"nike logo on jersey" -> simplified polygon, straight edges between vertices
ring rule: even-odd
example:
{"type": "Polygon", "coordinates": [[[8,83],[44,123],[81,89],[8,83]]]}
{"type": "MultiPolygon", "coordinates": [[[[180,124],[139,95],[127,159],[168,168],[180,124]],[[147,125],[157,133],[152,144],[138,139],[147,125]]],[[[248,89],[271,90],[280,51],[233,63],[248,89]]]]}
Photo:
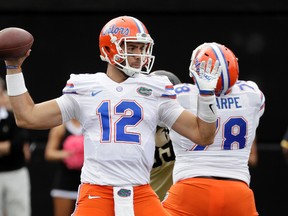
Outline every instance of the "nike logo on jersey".
{"type": "Polygon", "coordinates": [[[99,196],[93,196],[89,194],[88,199],[97,199],[102,197],[99,196]]]}
{"type": "Polygon", "coordinates": [[[212,109],[213,105],[214,104],[209,104],[209,107],[213,114],[215,114],[213,108],[212,109]]]}
{"type": "Polygon", "coordinates": [[[101,90],[99,91],[94,91],[90,94],[93,96],[97,95],[99,93],[103,91],[101,90]]]}

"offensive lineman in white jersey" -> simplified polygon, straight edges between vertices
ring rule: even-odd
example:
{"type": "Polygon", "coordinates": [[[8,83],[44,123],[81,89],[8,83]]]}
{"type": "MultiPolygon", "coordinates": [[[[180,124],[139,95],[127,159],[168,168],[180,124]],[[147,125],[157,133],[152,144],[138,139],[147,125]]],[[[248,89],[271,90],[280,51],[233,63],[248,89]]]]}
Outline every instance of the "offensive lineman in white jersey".
{"type": "MultiPolygon", "coordinates": [[[[163,205],[172,216],[193,216],[197,215],[206,216],[254,216],[258,215],[255,204],[253,191],[249,188],[250,178],[248,167],[248,161],[252,145],[259,122],[260,118],[264,112],[265,98],[255,82],[238,80],[238,60],[232,51],[223,45],[216,43],[204,43],[194,50],[191,60],[190,70],[196,70],[200,62],[209,58],[219,61],[222,66],[222,73],[219,79],[215,90],[217,105],[217,126],[215,139],[213,144],[208,146],[201,146],[194,142],[190,141],[173,130],[170,131],[170,137],[172,141],[176,159],[173,172],[173,177],[174,185],[170,188],[168,196],[163,205]]],[[[188,109],[193,113],[197,113],[197,98],[198,90],[196,85],[186,83],[173,86],[177,95],[177,99],[184,108],[188,109]]]]}
{"type": "Polygon", "coordinates": [[[71,75],[61,97],[41,103],[35,104],[26,88],[21,68],[22,64],[30,52],[18,59],[5,60],[7,71],[6,79],[8,92],[18,126],[33,129],[48,129],[59,125],[73,118],[81,122],[84,136],[84,162],[81,174],[81,183],[79,187],[77,202],[73,216],[148,216],[168,215],[149,184],[150,174],[154,159],[156,125],[159,121],[186,137],[204,146],[213,143],[216,126],[216,105],[214,90],[222,69],[217,62],[212,69],[211,61],[201,62],[201,71],[204,76],[199,76],[195,70],[194,77],[198,83],[200,92],[199,96],[197,116],[186,110],[175,100],[176,96],[172,84],[167,77],[152,76],[148,75],[154,62],[152,51],[154,43],[143,23],[134,17],[122,16],[110,20],[103,28],[99,36],[99,46],[102,60],[108,62],[106,73],[85,74],[71,75]]]}

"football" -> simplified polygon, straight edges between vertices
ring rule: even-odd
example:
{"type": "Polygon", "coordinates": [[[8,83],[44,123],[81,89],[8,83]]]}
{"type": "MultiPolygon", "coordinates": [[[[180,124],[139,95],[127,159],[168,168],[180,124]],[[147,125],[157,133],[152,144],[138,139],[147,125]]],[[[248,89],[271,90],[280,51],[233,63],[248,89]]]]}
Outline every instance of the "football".
{"type": "Polygon", "coordinates": [[[7,27],[9,28],[5,28],[0,31],[0,59],[4,60],[9,59],[17,58],[25,55],[28,50],[32,47],[34,40],[34,38],[32,34],[25,30],[21,28],[13,27],[7,27]]]}

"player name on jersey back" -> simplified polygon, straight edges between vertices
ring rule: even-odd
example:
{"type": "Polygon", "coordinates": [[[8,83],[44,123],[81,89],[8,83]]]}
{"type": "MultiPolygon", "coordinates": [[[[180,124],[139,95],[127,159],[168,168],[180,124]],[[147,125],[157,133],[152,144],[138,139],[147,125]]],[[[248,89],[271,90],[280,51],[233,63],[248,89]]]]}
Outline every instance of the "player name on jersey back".
{"type": "Polygon", "coordinates": [[[216,97],[216,105],[218,109],[228,109],[235,108],[237,109],[242,108],[242,105],[239,97],[237,96],[238,97],[234,97],[220,98],[216,97]]]}

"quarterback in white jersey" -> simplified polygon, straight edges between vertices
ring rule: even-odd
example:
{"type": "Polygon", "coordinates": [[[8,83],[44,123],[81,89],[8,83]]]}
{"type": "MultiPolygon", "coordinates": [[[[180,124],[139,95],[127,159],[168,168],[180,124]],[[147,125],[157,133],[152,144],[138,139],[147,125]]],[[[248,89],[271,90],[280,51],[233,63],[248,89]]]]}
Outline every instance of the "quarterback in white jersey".
{"type": "Polygon", "coordinates": [[[193,76],[199,87],[198,106],[197,116],[193,114],[178,104],[172,84],[167,77],[148,75],[155,60],[152,51],[154,42],[143,23],[139,20],[130,16],[120,16],[111,20],[104,26],[99,35],[99,46],[102,60],[107,62],[107,71],[103,73],[71,75],[61,97],[40,103],[35,104],[26,88],[21,68],[24,61],[29,55],[30,50],[23,57],[5,60],[7,71],[6,81],[8,93],[18,126],[34,129],[45,129],[57,126],[71,119],[77,119],[82,125],[84,137],[84,162],[81,174],[81,183],[79,187],[77,201],[73,216],[115,216],[153,216],[168,215],[157,196],[149,184],[155,149],[155,135],[157,123],[161,121],[168,127],[173,129],[187,138],[204,146],[212,144],[215,136],[217,110],[214,91],[222,69],[217,61],[212,67],[212,61],[202,61],[200,67],[201,75],[194,71],[193,76]]]}
{"type": "MultiPolygon", "coordinates": [[[[174,216],[179,215],[195,216],[193,215],[210,216],[250,216],[258,215],[256,210],[253,192],[249,187],[250,181],[250,175],[248,167],[248,162],[252,144],[254,140],[260,117],[264,114],[265,97],[254,81],[248,81],[238,80],[238,61],[233,52],[223,45],[216,43],[205,43],[196,50],[192,56],[191,63],[192,67],[197,67],[197,62],[207,58],[218,59],[222,66],[222,73],[215,90],[216,96],[217,118],[216,135],[213,144],[208,146],[202,146],[185,138],[172,129],[170,132],[170,137],[172,141],[176,159],[173,172],[173,180],[174,184],[169,191],[169,195],[162,205],[174,216]]],[[[184,108],[189,110],[193,113],[197,113],[198,106],[197,97],[199,91],[196,85],[188,84],[178,84],[173,87],[177,95],[177,99],[184,108]]]]}
{"type": "Polygon", "coordinates": [[[183,110],[183,109],[175,99],[175,93],[172,86],[167,77],[161,76],[148,76],[141,74],[133,78],[128,78],[124,83],[115,83],[104,73],[89,74],[72,75],[65,88],[63,97],[56,99],[62,111],[64,121],[71,118],[76,118],[80,120],[83,126],[83,132],[85,136],[85,161],[82,169],[81,182],[102,185],[113,185],[117,186],[134,185],[141,185],[149,183],[151,168],[154,162],[155,140],[156,127],[159,120],[171,127],[183,110]]]}

